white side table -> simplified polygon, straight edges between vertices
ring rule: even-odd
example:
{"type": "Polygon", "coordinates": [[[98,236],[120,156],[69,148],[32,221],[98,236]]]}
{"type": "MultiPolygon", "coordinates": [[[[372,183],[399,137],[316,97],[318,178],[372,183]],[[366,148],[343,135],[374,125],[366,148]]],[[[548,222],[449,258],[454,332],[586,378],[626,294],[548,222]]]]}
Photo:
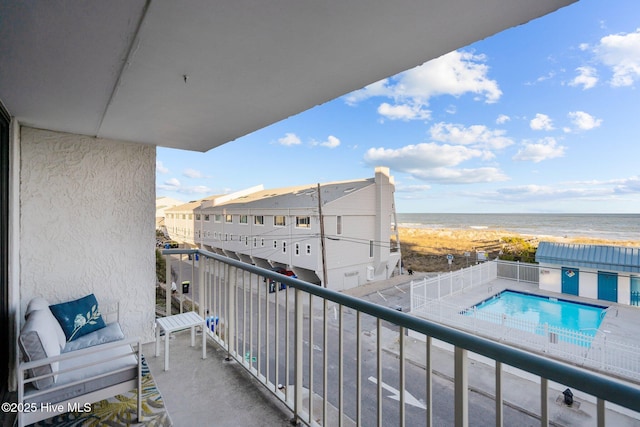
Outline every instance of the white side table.
{"type": "Polygon", "coordinates": [[[165,356],[164,371],[169,370],[169,343],[170,333],[184,329],[191,328],[191,347],[195,346],[195,326],[202,325],[202,358],[206,359],[206,323],[204,319],[195,312],[188,312],[180,314],[159,318],[156,319],[156,333],[155,356],[157,357],[159,353],[160,337],[161,330],[165,331],[165,356]]]}

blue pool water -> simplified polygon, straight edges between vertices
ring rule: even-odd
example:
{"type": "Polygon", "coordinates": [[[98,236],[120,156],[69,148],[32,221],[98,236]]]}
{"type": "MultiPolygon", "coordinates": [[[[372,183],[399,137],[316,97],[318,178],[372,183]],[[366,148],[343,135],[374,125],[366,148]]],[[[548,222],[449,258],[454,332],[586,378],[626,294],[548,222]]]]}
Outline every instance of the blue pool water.
{"type": "MultiPolygon", "coordinates": [[[[533,295],[511,291],[504,291],[499,294],[475,306],[475,311],[493,313],[501,315],[503,314],[517,320],[521,320],[542,325],[547,324],[551,327],[558,327],[580,332],[594,336],[602,320],[602,313],[608,307],[577,303],[564,300],[533,295]]],[[[470,310],[465,314],[471,314],[470,310]]]]}

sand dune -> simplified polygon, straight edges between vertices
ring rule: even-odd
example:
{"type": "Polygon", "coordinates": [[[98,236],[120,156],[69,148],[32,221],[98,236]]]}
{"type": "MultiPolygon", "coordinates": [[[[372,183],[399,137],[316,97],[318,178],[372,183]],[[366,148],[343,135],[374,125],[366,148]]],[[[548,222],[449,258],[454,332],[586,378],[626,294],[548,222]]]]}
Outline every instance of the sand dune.
{"type": "Polygon", "coordinates": [[[450,254],[455,256],[450,269],[458,269],[474,263],[476,259],[476,251],[484,251],[492,258],[497,257],[500,251],[504,249],[506,244],[503,238],[518,238],[534,247],[541,241],[626,246],[640,247],[640,241],[618,241],[588,238],[584,237],[568,238],[557,236],[529,236],[501,230],[483,229],[436,229],[399,227],[403,261],[405,268],[411,268],[415,271],[427,272],[448,271],[449,267],[446,256],[450,254]],[[469,257],[464,256],[467,252],[469,257]]]}

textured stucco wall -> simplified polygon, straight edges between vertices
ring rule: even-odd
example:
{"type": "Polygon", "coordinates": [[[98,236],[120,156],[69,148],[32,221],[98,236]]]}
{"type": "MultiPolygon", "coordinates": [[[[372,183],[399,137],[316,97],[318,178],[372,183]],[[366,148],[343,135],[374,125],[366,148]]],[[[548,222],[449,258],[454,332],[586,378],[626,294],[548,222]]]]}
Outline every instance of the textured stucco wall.
{"type": "Polygon", "coordinates": [[[127,336],[140,336],[145,342],[153,340],[153,325],[155,312],[155,147],[146,145],[107,140],[84,136],[21,127],[20,201],[20,302],[22,315],[29,300],[35,296],[42,296],[52,303],[78,298],[93,292],[99,300],[120,300],[121,323],[127,336]]]}

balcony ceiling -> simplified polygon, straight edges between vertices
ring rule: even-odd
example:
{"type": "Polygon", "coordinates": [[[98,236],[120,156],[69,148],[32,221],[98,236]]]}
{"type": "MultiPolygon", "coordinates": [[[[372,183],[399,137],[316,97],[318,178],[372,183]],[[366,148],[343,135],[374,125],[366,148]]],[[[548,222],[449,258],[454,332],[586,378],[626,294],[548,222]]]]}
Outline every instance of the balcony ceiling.
{"type": "Polygon", "coordinates": [[[198,151],[205,151],[446,53],[558,9],[576,0],[243,0],[223,1],[197,0],[23,1],[13,0],[0,3],[0,98],[10,113],[22,123],[34,127],[198,151]]]}

